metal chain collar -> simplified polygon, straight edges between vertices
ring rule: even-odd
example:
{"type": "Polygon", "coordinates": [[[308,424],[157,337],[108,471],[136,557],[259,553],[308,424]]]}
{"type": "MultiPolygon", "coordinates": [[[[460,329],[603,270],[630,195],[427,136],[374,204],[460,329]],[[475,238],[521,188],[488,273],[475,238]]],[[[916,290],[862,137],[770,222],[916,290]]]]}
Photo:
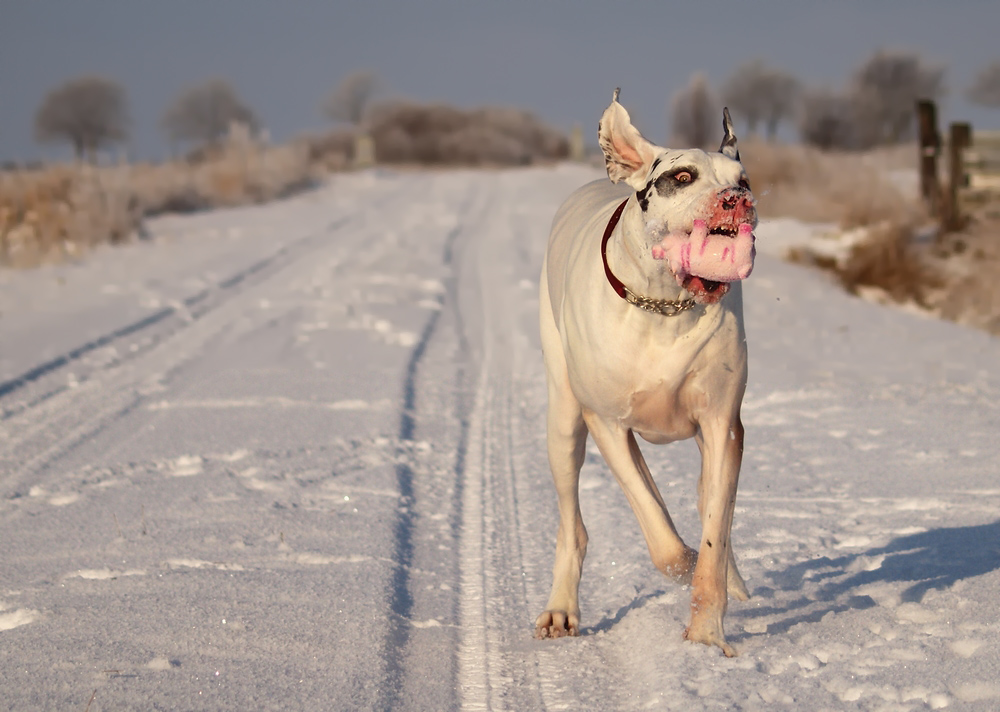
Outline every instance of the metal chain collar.
{"type": "Polygon", "coordinates": [[[696,303],[694,299],[690,298],[681,300],[673,300],[657,299],[634,294],[626,286],[625,290],[626,294],[625,299],[628,303],[646,311],[666,316],[676,316],[694,307],[696,303]]]}

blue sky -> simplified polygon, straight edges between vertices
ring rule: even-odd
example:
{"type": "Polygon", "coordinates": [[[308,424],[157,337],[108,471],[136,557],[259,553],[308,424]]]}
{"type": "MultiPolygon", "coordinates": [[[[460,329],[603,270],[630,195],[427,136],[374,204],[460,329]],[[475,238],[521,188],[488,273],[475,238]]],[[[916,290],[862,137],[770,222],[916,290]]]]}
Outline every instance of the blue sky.
{"type": "Polygon", "coordinates": [[[668,99],[696,71],[704,71],[716,88],[740,62],[757,57],[797,75],[806,85],[840,86],[858,64],[878,48],[907,49],[946,66],[949,91],[941,111],[944,119],[963,119],[983,128],[1000,127],[1000,111],[971,106],[961,95],[979,69],[999,57],[1000,2],[995,0],[824,2],[760,0],[739,3],[566,0],[513,0],[320,2],[316,0],[221,0],[150,2],[131,0],[1,0],[0,5],[0,161],[68,157],[66,149],[37,146],[32,137],[31,120],[45,92],[69,77],[96,72],[119,80],[128,91],[132,120],[131,154],[144,158],[159,158],[168,150],[158,123],[166,104],[184,87],[214,76],[229,79],[277,140],[328,126],[320,110],[321,101],[345,75],[362,68],[378,72],[389,96],[467,106],[508,105],[528,109],[562,129],[580,121],[591,136],[615,86],[622,86],[622,99],[645,134],[654,141],[666,140],[668,99]]]}

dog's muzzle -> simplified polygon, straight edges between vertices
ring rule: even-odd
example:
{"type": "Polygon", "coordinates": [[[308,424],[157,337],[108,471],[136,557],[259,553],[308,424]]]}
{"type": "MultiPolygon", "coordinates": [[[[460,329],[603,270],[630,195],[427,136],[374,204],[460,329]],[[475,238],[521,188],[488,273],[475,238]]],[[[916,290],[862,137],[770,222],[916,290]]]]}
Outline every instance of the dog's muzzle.
{"type": "Polygon", "coordinates": [[[743,187],[721,190],[711,204],[706,220],[694,220],[690,231],[673,230],[651,249],[654,259],[667,261],[679,285],[694,294],[697,300],[710,303],[717,300],[727,292],[729,283],[747,278],[752,271],[756,252],[753,228],[758,220],[752,194],[743,187]]]}

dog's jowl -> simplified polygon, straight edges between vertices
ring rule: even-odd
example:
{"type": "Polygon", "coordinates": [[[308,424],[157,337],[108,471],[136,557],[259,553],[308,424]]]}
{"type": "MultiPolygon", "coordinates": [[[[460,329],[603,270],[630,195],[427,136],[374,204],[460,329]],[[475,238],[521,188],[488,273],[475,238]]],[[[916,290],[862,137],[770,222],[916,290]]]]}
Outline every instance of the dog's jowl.
{"type": "Polygon", "coordinates": [[[719,152],[668,149],[651,144],[634,128],[616,93],[600,121],[599,136],[610,180],[595,181],[573,193],[556,214],[541,276],[540,325],[548,385],[547,443],[560,511],[552,589],[545,611],[535,620],[538,638],[577,635],[580,623],[578,589],[588,538],[579,506],[578,483],[588,434],[592,436],[635,512],[655,566],[667,576],[692,584],[691,621],[683,635],[687,640],[718,646],[730,657],[736,652],[725,640],[723,621],[729,594],[744,601],[749,595],[736,566],[730,535],[744,440],[740,411],[748,374],[740,281],[751,274],[756,210],[727,110],[723,118],[724,135],[719,152]],[[680,539],[637,443],[636,435],[656,445],[693,437],[702,453],[697,503],[703,529],[697,553],[680,539]]]}

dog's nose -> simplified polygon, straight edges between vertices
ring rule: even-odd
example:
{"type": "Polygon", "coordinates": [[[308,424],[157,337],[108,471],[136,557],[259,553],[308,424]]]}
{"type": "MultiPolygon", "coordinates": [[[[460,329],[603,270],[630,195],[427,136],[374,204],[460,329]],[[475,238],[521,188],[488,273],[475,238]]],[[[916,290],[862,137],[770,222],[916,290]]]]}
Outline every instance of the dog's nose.
{"type": "Polygon", "coordinates": [[[744,189],[726,189],[721,195],[721,202],[723,210],[733,210],[739,207],[747,208],[752,207],[752,202],[744,189]]]}

